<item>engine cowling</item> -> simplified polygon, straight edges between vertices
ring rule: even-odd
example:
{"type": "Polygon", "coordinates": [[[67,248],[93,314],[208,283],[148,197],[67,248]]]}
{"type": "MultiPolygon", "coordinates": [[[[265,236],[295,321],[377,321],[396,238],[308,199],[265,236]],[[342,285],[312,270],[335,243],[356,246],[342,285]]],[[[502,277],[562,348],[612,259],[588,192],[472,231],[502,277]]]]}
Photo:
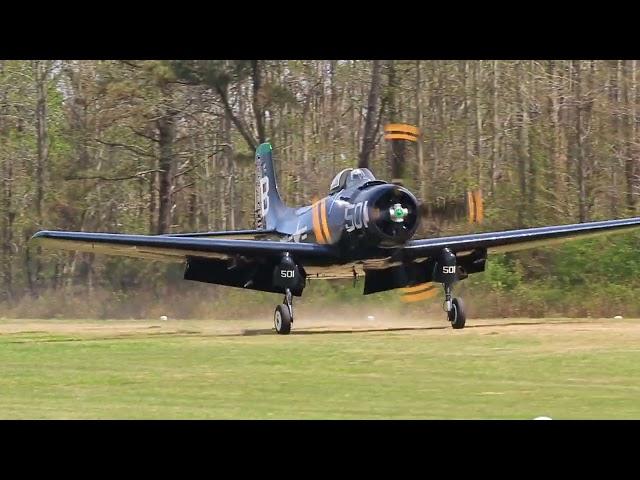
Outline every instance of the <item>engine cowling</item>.
{"type": "Polygon", "coordinates": [[[413,194],[405,188],[397,185],[389,184],[384,184],[372,187],[364,191],[366,198],[366,204],[368,220],[366,227],[368,233],[368,237],[373,238],[375,243],[384,246],[402,245],[414,235],[419,225],[418,204],[417,200],[413,194]]]}

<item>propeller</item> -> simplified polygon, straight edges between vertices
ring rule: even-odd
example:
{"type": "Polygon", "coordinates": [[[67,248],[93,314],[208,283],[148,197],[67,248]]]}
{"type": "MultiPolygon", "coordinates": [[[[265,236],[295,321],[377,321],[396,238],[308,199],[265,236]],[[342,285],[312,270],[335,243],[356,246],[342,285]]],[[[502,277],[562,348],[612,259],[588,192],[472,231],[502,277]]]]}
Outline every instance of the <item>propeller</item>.
{"type": "MultiPolygon", "coordinates": [[[[470,223],[482,223],[484,219],[484,199],[482,191],[480,188],[473,190],[467,190],[464,194],[455,196],[446,197],[440,196],[428,201],[423,199],[419,200],[418,209],[418,214],[421,219],[440,221],[449,221],[458,222],[464,218],[470,223]]],[[[395,179],[390,182],[399,187],[403,186],[401,179],[395,179]]]]}
{"type": "MultiPolygon", "coordinates": [[[[449,221],[458,222],[465,218],[469,224],[482,223],[484,215],[483,195],[480,189],[470,190],[460,197],[449,198],[439,197],[434,200],[428,201],[423,200],[416,205],[414,200],[410,205],[401,198],[401,191],[398,187],[392,194],[377,201],[374,210],[380,228],[384,233],[404,241],[410,237],[402,238],[402,233],[413,227],[412,234],[415,230],[416,222],[421,219],[435,223],[435,234],[441,230],[440,224],[449,221]]],[[[401,123],[392,123],[385,126],[385,139],[394,142],[422,142],[422,137],[419,127],[401,123]]],[[[402,289],[402,300],[408,302],[419,301],[433,297],[437,292],[435,284],[431,282],[427,282],[402,289]]],[[[410,277],[408,269],[402,257],[402,250],[398,249],[392,256],[399,266],[391,269],[395,284],[405,284],[410,277]]],[[[402,187],[401,180],[395,179],[391,182],[402,187]]],[[[403,163],[404,159],[400,154],[399,162],[403,163]]]]}
{"type": "MultiPolygon", "coordinates": [[[[444,198],[440,197],[428,202],[422,201],[418,203],[416,214],[420,219],[436,224],[436,232],[441,230],[442,223],[449,222],[457,223],[464,220],[471,224],[481,224],[484,219],[484,198],[480,189],[468,191],[464,194],[457,197],[444,198]]],[[[438,292],[438,284],[431,282],[428,282],[400,289],[400,297],[403,302],[410,303],[426,300],[435,296],[438,292]]],[[[398,219],[405,214],[399,210],[392,210],[398,206],[394,204],[389,212],[383,210],[381,213],[387,221],[391,228],[402,228],[402,223],[394,218],[394,212],[398,219]],[[395,226],[396,222],[399,226],[395,226]]],[[[404,283],[409,276],[405,266],[391,270],[398,283],[404,283]]],[[[386,203],[391,203],[391,198],[386,203]]]]}
{"type": "Polygon", "coordinates": [[[419,206],[420,213],[420,217],[424,219],[441,222],[448,221],[459,222],[465,218],[469,224],[478,223],[482,223],[484,219],[484,199],[481,189],[467,191],[466,193],[457,197],[440,197],[428,202],[422,201],[419,206]]]}
{"type": "Polygon", "coordinates": [[[404,191],[399,187],[390,190],[376,200],[370,209],[371,220],[375,221],[382,233],[391,237],[400,240],[404,237],[408,238],[418,219],[419,213],[419,209],[415,201],[404,191]]]}
{"type": "Polygon", "coordinates": [[[436,285],[432,282],[427,282],[411,287],[407,287],[401,288],[401,300],[406,303],[416,302],[428,299],[433,297],[437,294],[438,290],[436,285]]]}

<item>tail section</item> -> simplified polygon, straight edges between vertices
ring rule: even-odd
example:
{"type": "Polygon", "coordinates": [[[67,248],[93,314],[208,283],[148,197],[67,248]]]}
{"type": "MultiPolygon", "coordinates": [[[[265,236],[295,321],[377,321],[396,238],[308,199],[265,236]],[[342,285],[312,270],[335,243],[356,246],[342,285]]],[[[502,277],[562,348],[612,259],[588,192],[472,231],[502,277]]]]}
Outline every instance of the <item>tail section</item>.
{"type": "Polygon", "coordinates": [[[272,146],[268,143],[263,143],[257,147],[255,156],[256,166],[255,193],[255,228],[268,230],[275,229],[278,220],[285,211],[285,207],[278,192],[272,155],[272,146]]]}

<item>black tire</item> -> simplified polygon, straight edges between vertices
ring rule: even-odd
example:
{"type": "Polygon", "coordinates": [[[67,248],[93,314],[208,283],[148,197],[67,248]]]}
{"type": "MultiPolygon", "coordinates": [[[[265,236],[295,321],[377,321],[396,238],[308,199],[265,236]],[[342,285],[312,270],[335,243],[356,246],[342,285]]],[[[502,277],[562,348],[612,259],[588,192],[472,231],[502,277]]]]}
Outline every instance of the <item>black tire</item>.
{"type": "Polygon", "coordinates": [[[451,323],[453,329],[461,329],[465,327],[466,319],[466,313],[464,303],[461,298],[454,298],[452,304],[452,310],[448,314],[448,318],[451,323]]]}
{"type": "Polygon", "coordinates": [[[284,335],[289,334],[291,330],[292,319],[290,314],[289,309],[286,304],[281,304],[276,307],[274,314],[274,325],[277,333],[284,335]]]}

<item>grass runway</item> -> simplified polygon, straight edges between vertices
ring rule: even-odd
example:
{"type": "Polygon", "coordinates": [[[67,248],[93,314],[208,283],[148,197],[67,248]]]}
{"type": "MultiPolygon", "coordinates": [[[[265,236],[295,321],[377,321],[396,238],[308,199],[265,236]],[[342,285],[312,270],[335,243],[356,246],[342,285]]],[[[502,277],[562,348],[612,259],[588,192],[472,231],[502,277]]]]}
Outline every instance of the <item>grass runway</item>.
{"type": "Polygon", "coordinates": [[[469,319],[465,330],[453,331],[444,320],[410,324],[401,319],[371,322],[296,322],[292,335],[280,336],[273,334],[269,317],[258,321],[180,321],[134,320],[128,321],[0,320],[0,419],[530,419],[542,415],[558,419],[640,419],[640,319],[469,319]]]}

